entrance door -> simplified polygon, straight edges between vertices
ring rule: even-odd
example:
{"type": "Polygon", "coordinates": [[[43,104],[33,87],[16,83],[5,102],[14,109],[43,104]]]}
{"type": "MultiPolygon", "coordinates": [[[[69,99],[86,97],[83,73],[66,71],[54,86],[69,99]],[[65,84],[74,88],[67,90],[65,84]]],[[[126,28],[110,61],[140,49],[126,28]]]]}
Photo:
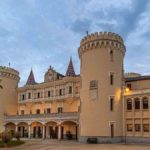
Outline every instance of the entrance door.
{"type": "Polygon", "coordinates": [[[111,124],[110,128],[111,126],[111,138],[115,137],[114,136],[114,124],[111,124]]]}

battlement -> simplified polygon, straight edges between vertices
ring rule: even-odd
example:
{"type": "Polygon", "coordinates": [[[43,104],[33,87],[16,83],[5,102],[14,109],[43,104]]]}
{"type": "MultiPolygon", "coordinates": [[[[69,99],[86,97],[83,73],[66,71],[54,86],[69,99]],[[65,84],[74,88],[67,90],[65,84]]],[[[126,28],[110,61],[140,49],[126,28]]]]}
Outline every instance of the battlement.
{"type": "Polygon", "coordinates": [[[80,45],[85,44],[87,42],[93,41],[96,40],[114,40],[119,42],[123,44],[123,40],[122,37],[115,33],[109,32],[96,32],[94,33],[93,33],[89,35],[86,36],[81,40],[80,45]]]}
{"type": "Polygon", "coordinates": [[[81,54],[90,49],[95,49],[97,47],[103,47],[101,46],[112,48],[116,48],[120,50],[121,50],[122,53],[125,54],[125,50],[126,50],[123,39],[122,38],[122,37],[115,33],[109,32],[97,32],[86,36],[81,40],[79,50],[78,48],[79,58],[81,54]]]}
{"type": "Polygon", "coordinates": [[[0,66],[0,77],[5,77],[14,79],[19,81],[20,80],[19,73],[18,71],[12,68],[4,66],[0,66]]]}

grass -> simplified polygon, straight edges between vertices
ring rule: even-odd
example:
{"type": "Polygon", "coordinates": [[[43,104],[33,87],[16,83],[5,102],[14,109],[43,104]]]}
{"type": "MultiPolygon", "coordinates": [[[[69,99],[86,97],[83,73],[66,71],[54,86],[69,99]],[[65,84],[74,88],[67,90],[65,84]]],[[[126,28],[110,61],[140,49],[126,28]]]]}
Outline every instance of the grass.
{"type": "MultiPolygon", "coordinates": [[[[8,142],[7,147],[13,147],[18,146],[24,144],[24,141],[17,141],[11,140],[13,141],[8,142]]],[[[6,147],[5,146],[4,142],[0,141],[0,148],[6,147]]]]}

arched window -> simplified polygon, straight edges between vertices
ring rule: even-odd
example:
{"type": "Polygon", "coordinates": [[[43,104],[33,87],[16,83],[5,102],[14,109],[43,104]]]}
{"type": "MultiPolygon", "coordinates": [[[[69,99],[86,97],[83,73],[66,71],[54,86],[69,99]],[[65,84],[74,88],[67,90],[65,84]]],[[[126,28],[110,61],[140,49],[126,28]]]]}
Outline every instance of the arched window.
{"type": "Polygon", "coordinates": [[[127,99],[127,110],[132,110],[132,99],[128,98],[130,99],[127,99]]]}
{"type": "Polygon", "coordinates": [[[148,109],[149,107],[148,99],[149,98],[145,97],[142,99],[143,105],[143,109],[148,109]]]}
{"type": "Polygon", "coordinates": [[[140,109],[140,99],[139,98],[135,98],[134,100],[135,104],[135,109],[138,109],[136,110],[140,109]]]}

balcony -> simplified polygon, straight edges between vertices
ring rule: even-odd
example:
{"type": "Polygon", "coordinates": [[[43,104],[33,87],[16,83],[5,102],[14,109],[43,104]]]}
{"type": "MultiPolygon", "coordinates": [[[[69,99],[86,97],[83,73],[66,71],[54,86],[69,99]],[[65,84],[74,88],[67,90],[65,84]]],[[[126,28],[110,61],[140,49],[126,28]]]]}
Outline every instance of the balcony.
{"type": "Polygon", "coordinates": [[[5,114],[4,119],[6,123],[11,122],[16,122],[14,123],[23,122],[46,122],[44,123],[51,121],[73,121],[71,120],[76,121],[78,121],[79,115],[79,113],[77,112],[65,112],[63,113],[58,113],[42,114],[34,114],[18,115],[6,115],[5,114]]]}
{"type": "Polygon", "coordinates": [[[68,94],[59,96],[45,97],[38,98],[28,99],[22,100],[18,100],[19,105],[20,104],[28,102],[36,102],[49,101],[62,100],[66,99],[79,98],[80,94],[78,93],[76,94],[68,94]]]}

